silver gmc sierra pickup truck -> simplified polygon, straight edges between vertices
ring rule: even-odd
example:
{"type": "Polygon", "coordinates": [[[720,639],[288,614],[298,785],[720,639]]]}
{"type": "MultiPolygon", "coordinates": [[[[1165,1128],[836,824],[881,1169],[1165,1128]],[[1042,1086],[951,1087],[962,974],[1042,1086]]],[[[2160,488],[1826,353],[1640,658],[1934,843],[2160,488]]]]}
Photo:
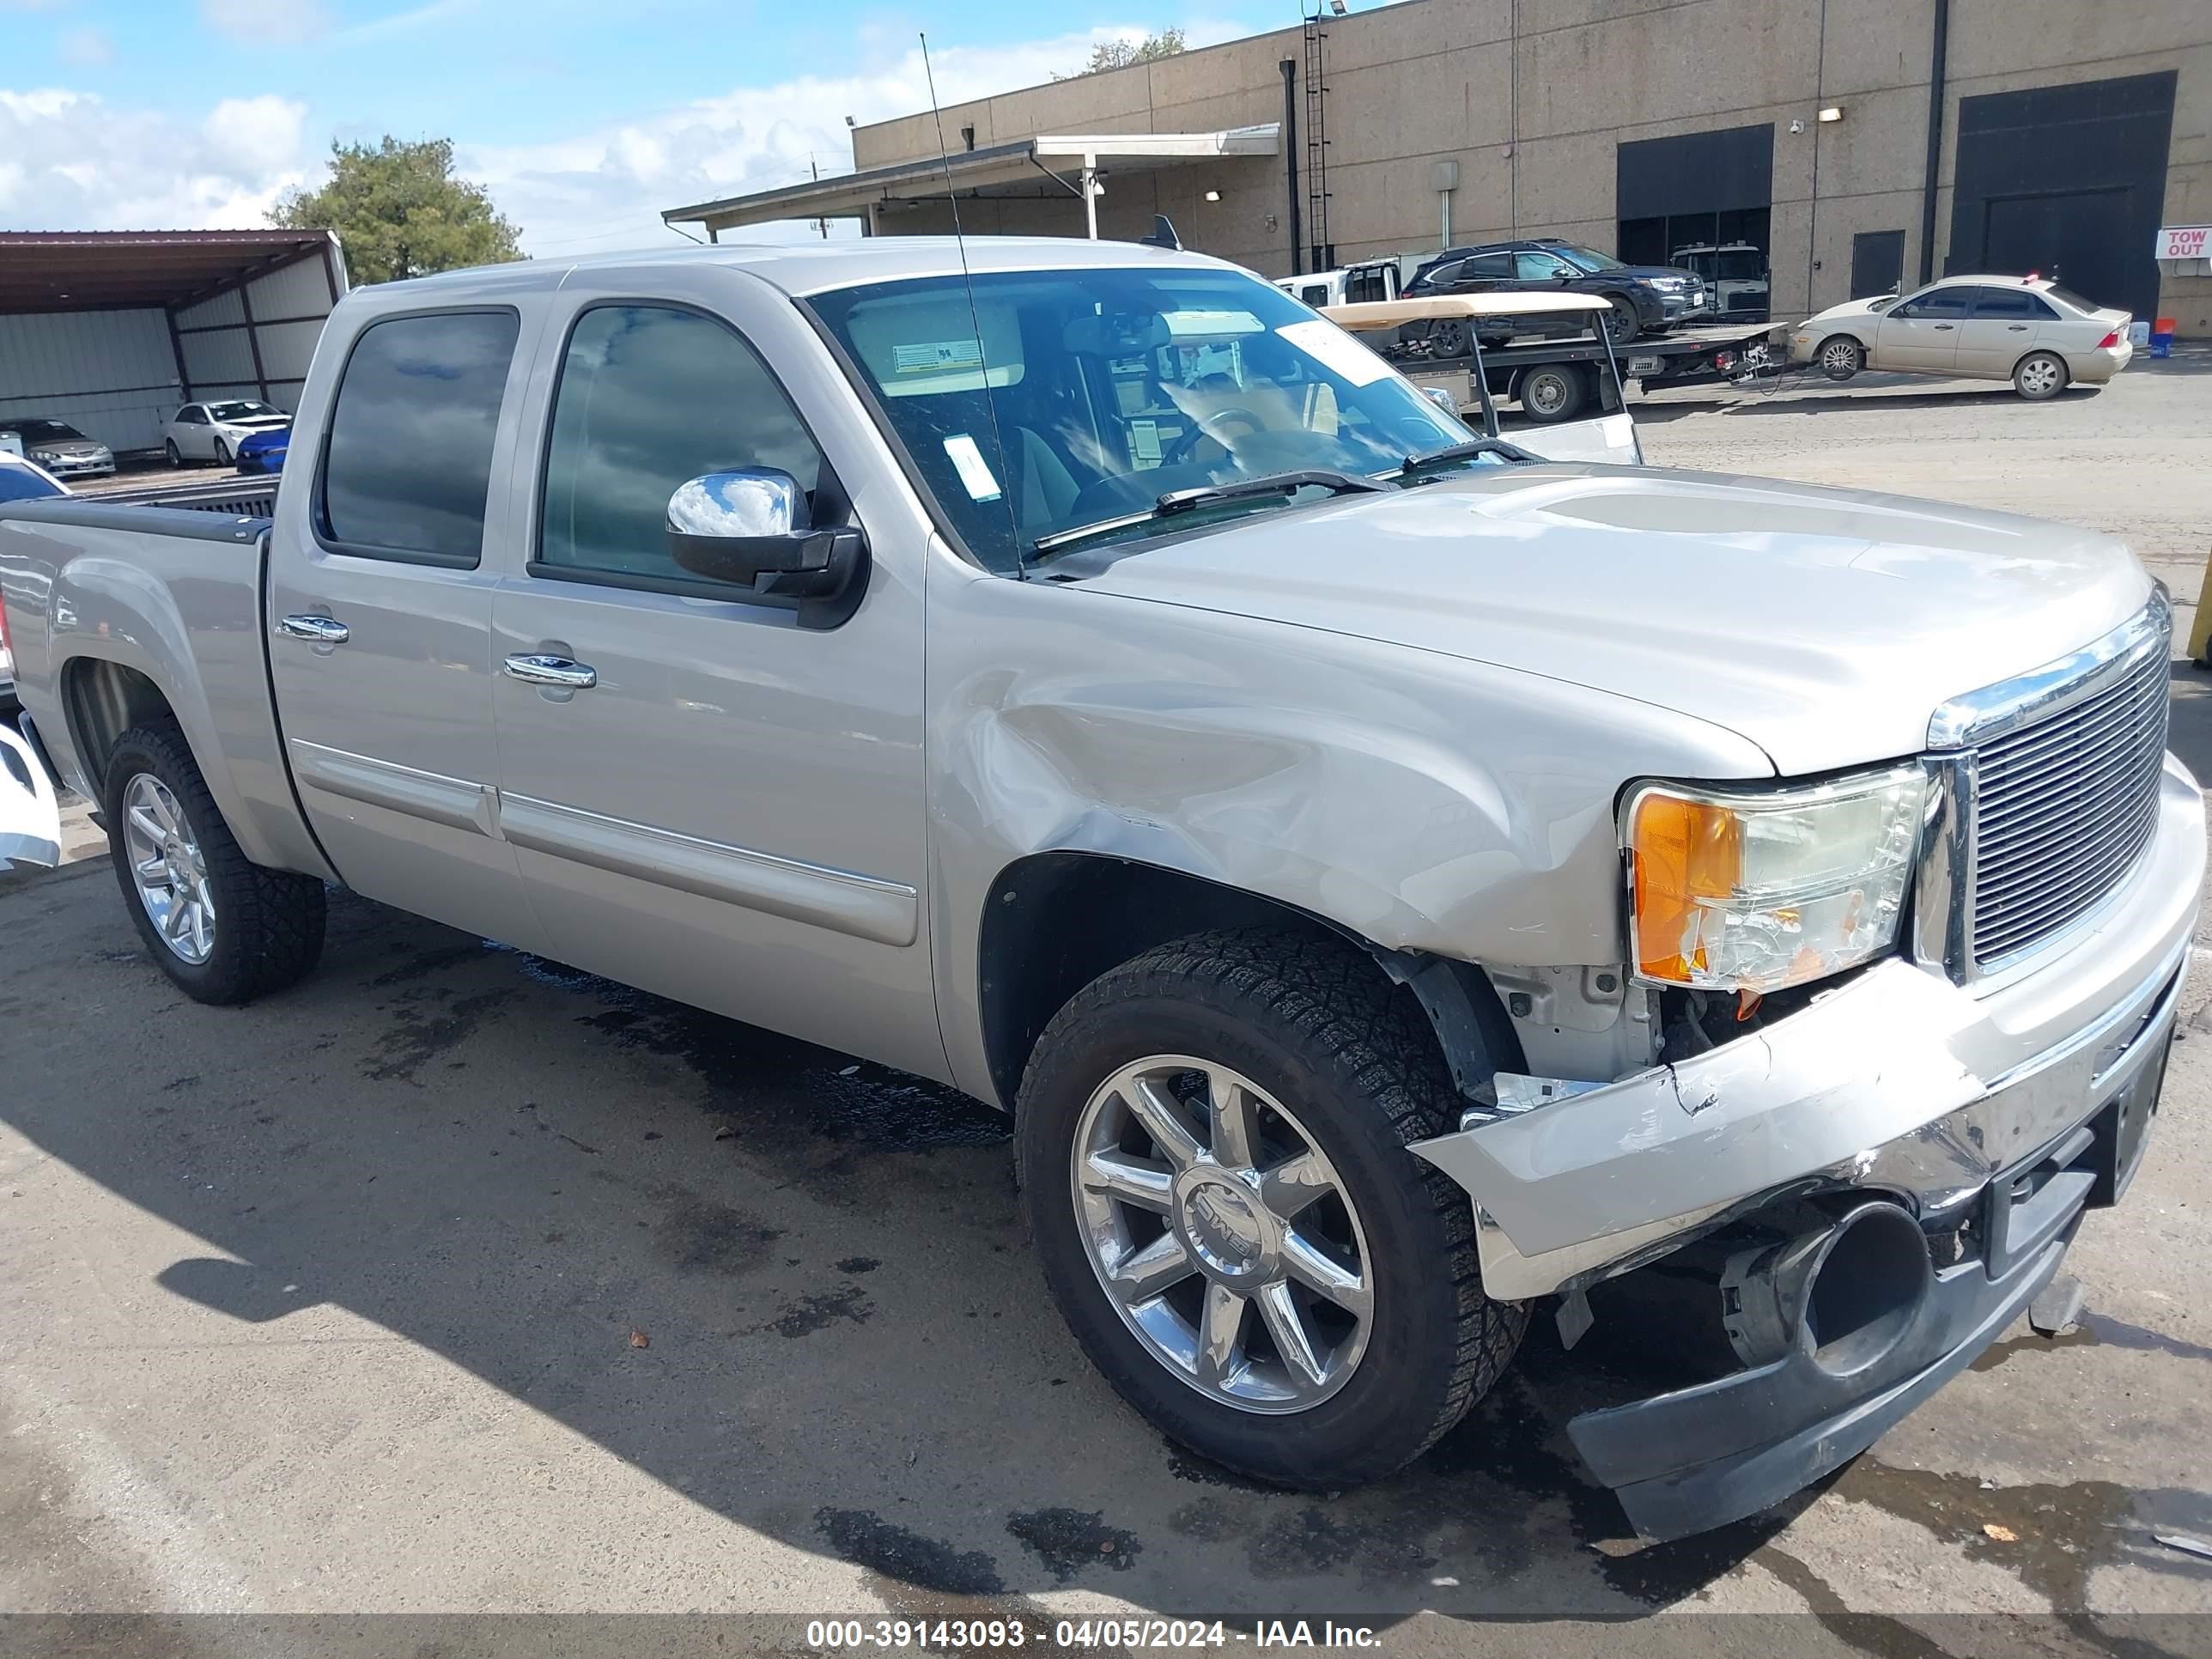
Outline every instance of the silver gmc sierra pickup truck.
{"type": "Polygon", "coordinates": [[[1426,1448],[1498,1378],[1539,1307],[1569,1342],[1638,1282],[1695,1290],[1711,1354],[1682,1386],[1575,1416],[1571,1440],[1647,1535],[1677,1536],[1765,1508],[1854,1455],[1972,1359],[2052,1278],[2086,1212],[2122,1199],[2156,1103],[2206,854],[2199,789],[2166,750],[2169,607],[2126,548],[2092,533],[1881,495],[1628,467],[1550,465],[1467,430],[1331,323],[1233,266],[1156,247],[1012,239],[893,240],[526,264],[357,290],[331,316],[301,398],[290,463],[265,519],[74,500],[0,507],[0,594],[40,761],[100,805],[124,898],[155,961],[193,998],[232,1004],[281,990],[316,961],[328,883],[673,998],[949,1082],[1006,1109],[1042,1274],[1089,1355],[1133,1407],[1182,1443],[1269,1481],[1330,1489],[1383,1475],[1426,1448]]]}

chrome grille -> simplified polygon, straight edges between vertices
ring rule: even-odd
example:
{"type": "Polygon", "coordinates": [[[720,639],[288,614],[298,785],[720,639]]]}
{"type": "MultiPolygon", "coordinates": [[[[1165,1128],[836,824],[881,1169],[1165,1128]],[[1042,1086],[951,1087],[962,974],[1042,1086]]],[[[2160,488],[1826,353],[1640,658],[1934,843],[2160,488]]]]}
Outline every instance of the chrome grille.
{"type": "Polygon", "coordinates": [[[1974,747],[1972,755],[1972,866],[1967,933],[1977,969],[1984,969],[2041,942],[2094,908],[2114,888],[2142,854],[2154,830],[2168,714],[2168,670],[2163,627],[2152,642],[2127,661],[2111,664],[2087,693],[2065,701],[2055,712],[1974,747]]]}

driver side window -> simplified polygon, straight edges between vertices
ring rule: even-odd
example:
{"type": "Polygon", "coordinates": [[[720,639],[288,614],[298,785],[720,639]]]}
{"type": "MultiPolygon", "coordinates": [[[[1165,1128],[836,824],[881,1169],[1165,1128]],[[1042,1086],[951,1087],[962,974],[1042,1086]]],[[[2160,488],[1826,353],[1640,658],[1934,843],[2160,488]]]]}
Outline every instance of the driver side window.
{"type": "Polygon", "coordinates": [[[665,531],[668,500],[681,484],[709,473],[745,468],[776,468],[791,473],[811,496],[821,470],[821,454],[783,389],[750,346],[726,325],[699,313],[665,306],[608,305],[582,313],[571,334],[556,386],[542,487],[542,511],[533,574],[595,573],[696,587],[701,580],[676,565],[665,531]]]}
{"type": "Polygon", "coordinates": [[[1566,266],[1555,256],[1542,252],[1522,252],[1514,255],[1516,279],[1524,281],[1549,281],[1571,274],[1566,266]]]}
{"type": "Polygon", "coordinates": [[[1908,319],[1938,319],[1955,320],[1965,316],[1968,308],[1968,290],[1961,289],[1936,290],[1917,297],[1893,308],[1888,315],[1908,319]]]}

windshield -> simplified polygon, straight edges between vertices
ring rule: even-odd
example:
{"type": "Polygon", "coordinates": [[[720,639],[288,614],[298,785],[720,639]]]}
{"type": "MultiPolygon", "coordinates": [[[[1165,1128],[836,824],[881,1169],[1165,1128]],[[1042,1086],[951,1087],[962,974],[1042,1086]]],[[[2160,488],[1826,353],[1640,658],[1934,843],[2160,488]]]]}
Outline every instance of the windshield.
{"type": "Polygon", "coordinates": [[[1595,272],[1626,269],[1623,262],[1608,255],[1577,245],[1547,245],[1550,251],[1587,271],[1595,272]]]}
{"type": "Polygon", "coordinates": [[[30,419],[0,423],[0,430],[15,433],[25,444],[83,440],[83,434],[73,427],[60,422],[44,419],[30,419]]]}
{"type": "Polygon", "coordinates": [[[269,417],[282,417],[279,411],[264,404],[252,401],[231,401],[208,404],[208,410],[211,418],[218,422],[269,417]]]}
{"type": "MultiPolygon", "coordinates": [[[[1376,476],[1395,471],[1407,458],[1466,441],[1470,434],[1346,333],[1267,283],[1234,271],[1172,267],[981,273],[969,290],[959,276],[872,285],[817,295],[809,303],[851,359],[927,487],[971,551],[991,569],[1012,573],[1043,538],[1152,508],[1160,495],[1301,471],[1376,476]]],[[[1258,511],[1310,495],[1279,495],[1239,501],[1235,511],[1258,511]]],[[[1189,515],[1131,530],[1142,535],[1192,527],[1189,515]]]]}

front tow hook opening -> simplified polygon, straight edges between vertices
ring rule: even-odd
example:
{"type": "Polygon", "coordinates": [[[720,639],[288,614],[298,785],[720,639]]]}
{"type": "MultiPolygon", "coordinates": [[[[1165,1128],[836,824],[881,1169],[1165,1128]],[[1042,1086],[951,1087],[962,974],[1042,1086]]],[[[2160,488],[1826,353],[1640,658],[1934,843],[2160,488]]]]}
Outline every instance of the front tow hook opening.
{"type": "Polygon", "coordinates": [[[1796,1351],[1829,1375],[1840,1378],[1863,1374],[1893,1353],[1918,1318],[1934,1284],[1933,1266],[1924,1234],[1916,1220],[1899,1205],[1878,1201],[1860,1205],[1831,1224],[1775,1244],[1760,1246],[1730,1256],[1721,1278],[1722,1321],[1738,1358],[1749,1367],[1769,1364],[1796,1351]]]}

